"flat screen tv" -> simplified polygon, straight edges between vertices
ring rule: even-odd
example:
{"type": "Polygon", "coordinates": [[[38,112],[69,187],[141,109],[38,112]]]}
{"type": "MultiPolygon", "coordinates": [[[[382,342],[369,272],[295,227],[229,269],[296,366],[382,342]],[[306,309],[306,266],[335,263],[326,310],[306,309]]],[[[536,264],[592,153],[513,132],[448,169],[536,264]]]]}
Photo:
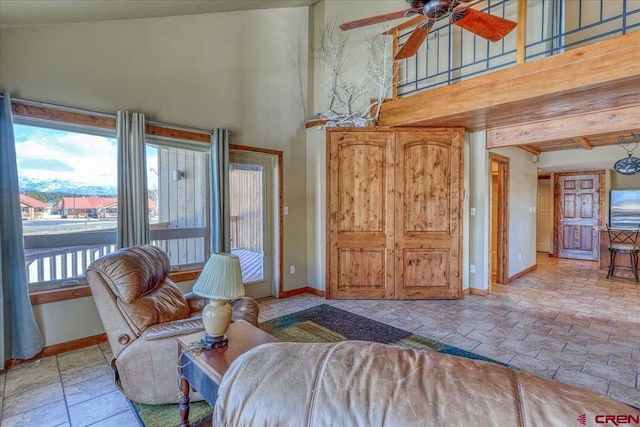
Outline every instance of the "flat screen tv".
{"type": "Polygon", "coordinates": [[[610,200],[610,223],[609,221],[610,227],[636,229],[640,224],[640,189],[635,190],[612,190],[610,200]]]}

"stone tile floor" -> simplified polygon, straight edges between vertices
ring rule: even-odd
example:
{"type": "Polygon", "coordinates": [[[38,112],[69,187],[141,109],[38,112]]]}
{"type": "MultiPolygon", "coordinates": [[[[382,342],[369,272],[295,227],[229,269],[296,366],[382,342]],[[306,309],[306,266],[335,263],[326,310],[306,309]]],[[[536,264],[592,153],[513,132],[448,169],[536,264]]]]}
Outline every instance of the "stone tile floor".
{"type": "MultiPolygon", "coordinates": [[[[597,275],[595,262],[557,259],[539,255],[537,270],[505,286],[493,284],[491,295],[485,297],[472,295],[453,301],[435,301],[328,300],[308,294],[280,300],[272,299],[260,301],[260,320],[264,321],[325,303],[510,364],[545,377],[587,388],[640,408],[640,285],[628,280],[608,279],[597,275]]],[[[106,343],[16,366],[0,374],[0,425],[5,426],[138,426],[137,421],[126,400],[113,386],[108,362],[112,354],[106,343]]]]}

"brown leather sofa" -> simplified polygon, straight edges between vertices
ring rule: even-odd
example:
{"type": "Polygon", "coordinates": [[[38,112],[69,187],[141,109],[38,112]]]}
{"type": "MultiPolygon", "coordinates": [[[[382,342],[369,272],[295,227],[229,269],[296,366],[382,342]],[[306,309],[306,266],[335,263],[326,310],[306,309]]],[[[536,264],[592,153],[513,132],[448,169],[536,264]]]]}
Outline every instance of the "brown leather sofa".
{"type": "MultiPolygon", "coordinates": [[[[179,386],[177,372],[177,337],[203,330],[201,311],[208,301],[191,293],[184,295],[175,283],[169,279],[170,261],[165,252],[151,245],[143,245],[118,250],[95,261],[87,268],[86,275],[113,354],[111,365],[114,371],[117,385],[127,398],[137,402],[151,404],[174,403],[178,401],[179,386]]],[[[249,297],[231,301],[233,320],[244,320],[258,326],[258,304],[249,297]]],[[[193,400],[199,400],[197,394],[193,400]]]]}
{"type": "Polygon", "coordinates": [[[264,344],[243,355],[233,363],[221,382],[213,415],[213,425],[241,427],[280,426],[347,426],[351,427],[402,426],[580,426],[583,419],[586,425],[606,424],[606,416],[618,417],[619,425],[627,425],[622,421],[638,419],[640,411],[590,391],[532,375],[496,364],[432,352],[407,349],[375,343],[356,341],[344,341],[330,344],[288,343],[264,344]]]}

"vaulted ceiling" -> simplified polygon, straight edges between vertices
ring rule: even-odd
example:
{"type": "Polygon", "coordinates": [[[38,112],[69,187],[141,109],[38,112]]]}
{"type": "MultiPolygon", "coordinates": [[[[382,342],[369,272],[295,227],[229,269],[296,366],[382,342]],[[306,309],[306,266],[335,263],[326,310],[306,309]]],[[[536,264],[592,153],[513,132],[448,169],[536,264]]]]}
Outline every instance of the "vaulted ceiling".
{"type": "MultiPolygon", "coordinates": [[[[303,7],[315,4],[320,0],[166,0],[159,1],[141,0],[112,1],[108,0],[0,0],[0,28],[68,23],[199,14],[288,7],[303,7]]],[[[398,109],[402,123],[382,123],[396,125],[439,126],[459,125],[475,131],[503,125],[499,120],[513,119],[509,124],[514,125],[522,119],[530,116],[530,110],[549,111],[556,115],[564,113],[549,108],[538,100],[523,102],[520,109],[513,110],[513,103],[506,103],[501,107],[510,109],[510,114],[500,114],[485,108],[466,111],[461,107],[469,104],[469,92],[465,92],[454,115],[441,115],[443,103],[438,103],[436,115],[425,111],[421,121],[410,115],[418,113],[417,108],[404,106],[398,109]],[[492,120],[493,115],[498,121],[492,120]]],[[[601,128],[589,133],[589,126],[582,128],[579,134],[554,138],[547,137],[538,141],[531,141],[521,147],[535,153],[580,148],[589,150],[594,147],[618,144],[618,137],[629,137],[630,132],[640,133],[640,124],[604,133],[601,128]]],[[[604,100],[624,100],[626,105],[638,105],[638,74],[631,79],[617,81],[612,94],[605,86],[591,86],[585,91],[584,87],[567,96],[555,99],[565,99],[566,105],[574,109],[576,105],[599,105],[604,100]],[[581,98],[578,102],[570,96],[581,98]]],[[[437,98],[452,101],[450,93],[437,98]]],[[[416,95],[413,102],[420,102],[420,95],[416,95]]],[[[433,97],[437,91],[422,96],[433,97]]],[[[441,90],[446,91],[457,90],[450,87],[441,90]]],[[[635,63],[627,58],[626,63],[635,63]]],[[[603,109],[619,107],[609,106],[603,109]]],[[[480,91],[479,93],[496,93],[480,91]]]]}
{"type": "Polygon", "coordinates": [[[23,26],[60,24],[66,23],[145,18],[237,11],[244,10],[310,6],[320,0],[164,0],[160,1],[142,0],[93,0],[89,1],[71,0],[0,0],[0,28],[23,26]]]}

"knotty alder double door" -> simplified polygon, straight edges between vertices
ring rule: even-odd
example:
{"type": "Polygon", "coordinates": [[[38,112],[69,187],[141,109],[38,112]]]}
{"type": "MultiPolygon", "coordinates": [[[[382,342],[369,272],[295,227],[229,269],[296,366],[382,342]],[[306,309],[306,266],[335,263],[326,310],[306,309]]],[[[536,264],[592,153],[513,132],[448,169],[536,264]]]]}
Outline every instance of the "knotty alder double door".
{"type": "Polygon", "coordinates": [[[398,299],[459,298],[461,294],[462,231],[461,223],[463,200],[463,152],[464,130],[457,128],[435,129],[388,129],[327,130],[327,161],[328,165],[327,188],[328,221],[327,258],[327,298],[350,299],[398,299]]]}

